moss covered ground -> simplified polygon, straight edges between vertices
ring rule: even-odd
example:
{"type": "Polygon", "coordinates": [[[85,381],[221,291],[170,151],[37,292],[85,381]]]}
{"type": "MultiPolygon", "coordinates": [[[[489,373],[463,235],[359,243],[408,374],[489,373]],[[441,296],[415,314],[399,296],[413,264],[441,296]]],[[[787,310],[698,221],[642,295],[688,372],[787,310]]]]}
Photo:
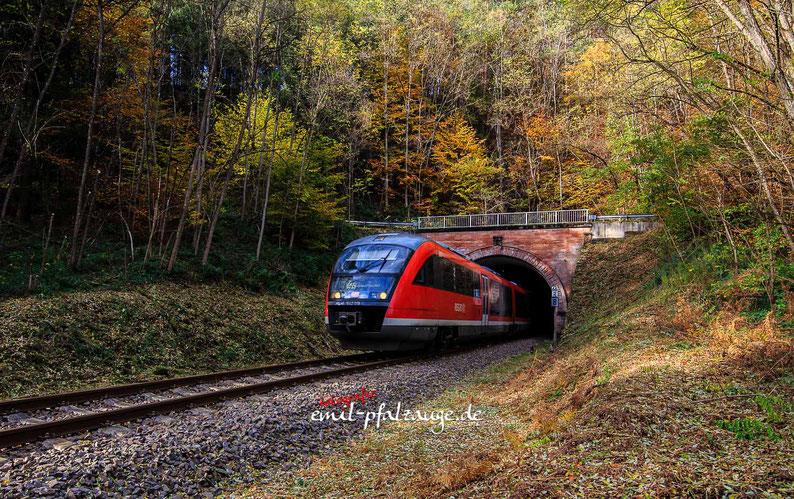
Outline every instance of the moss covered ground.
{"type": "Polygon", "coordinates": [[[250,292],[232,283],[157,283],[63,293],[11,298],[0,301],[0,397],[15,397],[124,382],[129,382],[332,355],[339,352],[338,343],[325,332],[323,324],[324,291],[316,288],[298,288],[283,292],[250,292]]]}

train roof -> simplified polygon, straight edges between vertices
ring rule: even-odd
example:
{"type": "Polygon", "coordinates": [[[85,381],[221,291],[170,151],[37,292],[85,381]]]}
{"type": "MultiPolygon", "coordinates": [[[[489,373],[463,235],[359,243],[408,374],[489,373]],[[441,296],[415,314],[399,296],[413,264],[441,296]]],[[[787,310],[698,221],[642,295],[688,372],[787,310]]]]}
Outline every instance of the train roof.
{"type": "MultiPolygon", "coordinates": [[[[346,248],[360,245],[378,243],[399,245],[414,250],[426,242],[432,242],[458,255],[467,260],[472,261],[469,257],[444,243],[411,233],[403,232],[397,233],[389,233],[366,236],[353,241],[346,246],[346,248]]],[[[499,274],[490,269],[488,269],[498,275],[499,274]]]]}
{"type": "Polygon", "coordinates": [[[426,242],[431,241],[430,239],[410,233],[402,232],[398,233],[387,233],[367,236],[354,240],[345,247],[350,247],[375,243],[392,244],[407,247],[414,250],[426,242]]]}
{"type": "MultiPolygon", "coordinates": [[[[432,242],[460,256],[465,259],[476,263],[466,255],[448,246],[447,244],[414,234],[406,232],[398,232],[394,233],[388,233],[366,236],[355,240],[349,243],[345,248],[375,243],[390,244],[406,247],[412,250],[416,250],[420,246],[427,242],[432,242]]],[[[488,267],[477,264],[499,277],[504,278],[500,273],[488,267]]],[[[518,288],[522,288],[517,283],[507,280],[518,288]]]]}
{"type": "MultiPolygon", "coordinates": [[[[472,261],[469,257],[444,243],[411,233],[403,232],[388,233],[366,236],[355,240],[348,244],[345,248],[356,246],[375,243],[392,244],[401,246],[416,250],[418,247],[427,242],[432,242],[458,255],[467,260],[472,261]]],[[[482,266],[492,273],[501,277],[499,273],[492,269],[482,266]]]]}

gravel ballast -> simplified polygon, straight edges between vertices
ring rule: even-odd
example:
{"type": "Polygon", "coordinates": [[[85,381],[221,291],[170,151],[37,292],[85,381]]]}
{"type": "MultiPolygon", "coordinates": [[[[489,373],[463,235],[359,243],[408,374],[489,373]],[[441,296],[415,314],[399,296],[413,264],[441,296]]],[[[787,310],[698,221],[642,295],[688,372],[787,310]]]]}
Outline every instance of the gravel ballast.
{"type": "Polygon", "coordinates": [[[375,360],[364,360],[360,362],[347,361],[333,362],[315,366],[285,369],[262,374],[194,384],[159,390],[145,391],[123,396],[92,400],[80,403],[60,405],[47,409],[38,409],[24,412],[6,413],[0,414],[0,430],[11,429],[38,423],[109,411],[136,405],[174,399],[181,397],[222,390],[241,386],[257,384],[273,380],[310,374],[352,366],[375,360]]]}
{"type": "Polygon", "coordinates": [[[214,496],[255,476],[266,479],[270,472],[306,464],[312,455],[324,453],[335,445],[362,432],[363,422],[310,421],[311,414],[321,408],[318,400],[358,393],[364,388],[377,391],[377,397],[365,408],[373,409],[383,402],[389,409],[399,402],[406,408],[464,380],[479,370],[527,351],[540,342],[535,339],[526,339],[442,357],[393,366],[178,412],[105,428],[80,435],[53,439],[0,452],[0,497],[56,496],[81,497],[108,496],[138,496],[161,497],[177,494],[214,496]]]}

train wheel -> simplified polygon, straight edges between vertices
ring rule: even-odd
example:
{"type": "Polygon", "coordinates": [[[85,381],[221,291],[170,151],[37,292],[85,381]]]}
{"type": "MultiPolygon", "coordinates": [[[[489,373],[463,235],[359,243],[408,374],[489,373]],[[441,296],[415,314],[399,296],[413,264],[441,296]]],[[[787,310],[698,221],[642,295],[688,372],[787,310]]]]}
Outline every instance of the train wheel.
{"type": "Polygon", "coordinates": [[[450,347],[454,341],[454,329],[446,327],[438,328],[436,336],[433,343],[432,347],[434,351],[439,351],[450,347]]]}

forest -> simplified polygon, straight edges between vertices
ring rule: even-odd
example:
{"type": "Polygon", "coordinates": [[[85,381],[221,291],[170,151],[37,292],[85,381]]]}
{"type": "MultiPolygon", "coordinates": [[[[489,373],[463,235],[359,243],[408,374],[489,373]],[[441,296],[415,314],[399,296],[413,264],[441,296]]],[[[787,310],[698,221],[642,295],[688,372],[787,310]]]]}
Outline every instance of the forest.
{"type": "Polygon", "coordinates": [[[791,0],[569,0],[464,1],[442,0],[31,0],[3,2],[0,12],[0,254],[7,263],[0,274],[2,290],[39,291],[43,275],[57,266],[77,272],[101,258],[123,268],[137,264],[165,273],[177,272],[184,260],[217,267],[234,238],[237,258],[249,272],[269,255],[334,248],[345,232],[344,220],[409,220],[423,215],[585,208],[596,214],[652,213],[660,217],[671,251],[680,262],[699,254],[721,275],[738,275],[770,305],[791,292],[793,240],[794,8],[791,0]]]}

